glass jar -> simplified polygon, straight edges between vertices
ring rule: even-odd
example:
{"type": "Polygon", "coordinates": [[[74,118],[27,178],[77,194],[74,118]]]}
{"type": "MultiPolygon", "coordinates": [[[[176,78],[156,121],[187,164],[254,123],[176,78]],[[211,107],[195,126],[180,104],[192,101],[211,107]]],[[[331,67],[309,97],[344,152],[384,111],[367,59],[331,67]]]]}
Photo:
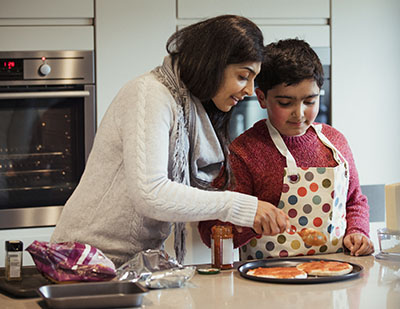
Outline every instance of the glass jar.
{"type": "Polygon", "coordinates": [[[217,225],[212,227],[211,232],[212,232],[211,239],[212,266],[212,267],[216,268],[225,269],[229,269],[233,268],[233,261],[234,257],[233,246],[233,239],[232,226],[228,225],[217,225]]]}
{"type": "Polygon", "coordinates": [[[22,241],[16,240],[6,241],[5,246],[6,250],[5,271],[5,277],[7,281],[22,280],[22,261],[23,249],[23,245],[22,241]]]}

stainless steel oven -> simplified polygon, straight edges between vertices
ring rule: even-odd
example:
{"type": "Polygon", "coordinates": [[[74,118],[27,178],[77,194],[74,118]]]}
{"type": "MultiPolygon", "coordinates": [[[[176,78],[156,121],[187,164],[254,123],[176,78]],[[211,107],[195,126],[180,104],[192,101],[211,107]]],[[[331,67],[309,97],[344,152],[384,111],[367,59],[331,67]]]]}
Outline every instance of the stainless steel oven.
{"type": "Polygon", "coordinates": [[[96,122],[94,64],[93,51],[21,51],[19,52],[0,52],[0,229],[23,227],[52,226],[56,224],[64,204],[78,184],[94,139],[96,122]]]}

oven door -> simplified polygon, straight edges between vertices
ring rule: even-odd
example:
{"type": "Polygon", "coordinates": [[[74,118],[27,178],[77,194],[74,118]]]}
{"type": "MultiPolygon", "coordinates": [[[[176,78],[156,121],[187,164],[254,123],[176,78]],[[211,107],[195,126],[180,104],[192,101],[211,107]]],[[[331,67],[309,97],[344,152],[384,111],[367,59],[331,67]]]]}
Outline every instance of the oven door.
{"type": "Polygon", "coordinates": [[[1,87],[0,93],[0,228],[47,226],[55,225],[61,212],[63,206],[76,187],[84,170],[85,162],[91,148],[95,132],[95,118],[94,85],[67,85],[57,86],[1,87]]]}

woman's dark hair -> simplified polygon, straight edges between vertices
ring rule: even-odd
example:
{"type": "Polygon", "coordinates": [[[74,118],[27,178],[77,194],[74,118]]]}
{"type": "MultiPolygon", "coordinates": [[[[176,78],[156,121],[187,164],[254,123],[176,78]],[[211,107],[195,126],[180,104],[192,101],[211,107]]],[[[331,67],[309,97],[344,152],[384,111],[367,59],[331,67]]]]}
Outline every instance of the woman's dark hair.
{"type": "Polygon", "coordinates": [[[228,147],[230,142],[229,133],[229,126],[232,110],[228,113],[220,111],[211,100],[217,93],[221,85],[225,70],[228,65],[251,61],[260,63],[263,59],[263,35],[257,25],[248,19],[241,16],[231,15],[223,15],[208,19],[186,27],[173,34],[167,42],[166,48],[172,58],[172,62],[177,63],[182,81],[193,95],[200,99],[210,118],[225,154],[224,175],[224,184],[220,189],[225,189],[232,184],[233,179],[228,159],[228,147]]]}
{"type": "Polygon", "coordinates": [[[303,80],[313,78],[316,82],[319,88],[321,88],[324,82],[322,65],[317,55],[307,42],[297,39],[286,39],[267,45],[265,49],[265,56],[261,67],[261,71],[256,78],[256,82],[259,89],[263,91],[266,96],[267,92],[275,86],[284,83],[288,85],[297,84],[303,80]]]}

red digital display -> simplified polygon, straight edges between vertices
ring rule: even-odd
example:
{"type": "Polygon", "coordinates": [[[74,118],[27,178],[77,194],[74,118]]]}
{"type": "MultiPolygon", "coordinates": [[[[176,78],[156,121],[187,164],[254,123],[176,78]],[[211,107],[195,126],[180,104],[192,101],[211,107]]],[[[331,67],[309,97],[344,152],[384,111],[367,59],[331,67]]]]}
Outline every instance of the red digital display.
{"type": "Polygon", "coordinates": [[[17,79],[18,80],[23,78],[23,60],[21,59],[0,59],[0,80],[13,80],[17,79]]]}
{"type": "Polygon", "coordinates": [[[10,70],[15,67],[15,61],[4,61],[3,64],[3,68],[9,69],[10,70]]]}

